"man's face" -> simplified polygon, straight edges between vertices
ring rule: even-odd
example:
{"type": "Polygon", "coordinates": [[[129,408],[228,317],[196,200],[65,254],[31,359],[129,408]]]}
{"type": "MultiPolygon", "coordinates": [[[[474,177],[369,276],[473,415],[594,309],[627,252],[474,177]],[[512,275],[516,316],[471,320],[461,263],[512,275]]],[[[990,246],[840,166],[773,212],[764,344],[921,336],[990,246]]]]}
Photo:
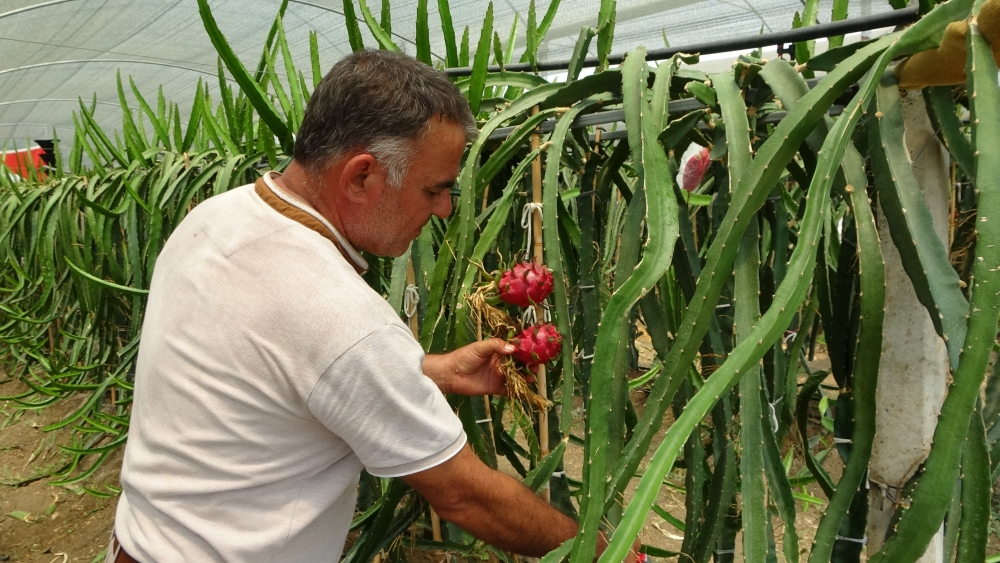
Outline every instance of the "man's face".
{"type": "Polygon", "coordinates": [[[419,234],[432,215],[447,219],[452,209],[450,190],[457,178],[466,143],[464,130],[461,125],[436,117],[431,120],[429,130],[416,144],[407,173],[399,189],[383,184],[380,196],[369,208],[360,213],[348,238],[360,248],[381,256],[399,256],[405,253],[410,244],[419,234]]]}

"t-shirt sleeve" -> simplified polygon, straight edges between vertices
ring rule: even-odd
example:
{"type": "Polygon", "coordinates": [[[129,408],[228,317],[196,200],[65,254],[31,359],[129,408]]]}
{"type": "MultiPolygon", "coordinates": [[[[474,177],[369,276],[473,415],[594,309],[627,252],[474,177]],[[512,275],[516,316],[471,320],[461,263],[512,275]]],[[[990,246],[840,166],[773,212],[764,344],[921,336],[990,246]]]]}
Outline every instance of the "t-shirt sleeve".
{"type": "Polygon", "coordinates": [[[403,476],[429,469],[451,458],[459,452],[467,440],[461,424],[443,395],[433,382],[422,373],[423,352],[420,346],[404,328],[390,324],[379,329],[362,339],[335,360],[321,377],[307,400],[308,407],[316,418],[347,443],[372,475],[383,477],[403,476]]]}

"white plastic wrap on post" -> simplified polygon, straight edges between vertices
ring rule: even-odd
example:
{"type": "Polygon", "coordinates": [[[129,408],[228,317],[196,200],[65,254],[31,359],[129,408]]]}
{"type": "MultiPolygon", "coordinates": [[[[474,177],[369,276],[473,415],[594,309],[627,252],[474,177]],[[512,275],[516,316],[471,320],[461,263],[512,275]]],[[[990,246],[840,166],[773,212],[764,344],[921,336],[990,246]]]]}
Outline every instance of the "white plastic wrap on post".
{"type": "MultiPolygon", "coordinates": [[[[878,227],[886,266],[886,305],[883,346],[877,394],[876,430],[869,475],[871,482],[880,485],[870,488],[870,509],[868,527],[868,552],[873,553],[881,548],[889,528],[897,494],[928,454],[937,420],[945,395],[948,372],[948,358],[945,343],[937,334],[926,309],[918,300],[912,285],[903,268],[901,257],[893,244],[884,217],[879,213],[878,227]]],[[[926,111],[923,98],[919,92],[908,91],[903,101],[905,139],[913,169],[933,218],[935,231],[948,247],[948,218],[951,187],[948,152],[938,139],[926,111]]],[[[941,563],[943,559],[943,540],[939,532],[918,563],[941,563]]]]}

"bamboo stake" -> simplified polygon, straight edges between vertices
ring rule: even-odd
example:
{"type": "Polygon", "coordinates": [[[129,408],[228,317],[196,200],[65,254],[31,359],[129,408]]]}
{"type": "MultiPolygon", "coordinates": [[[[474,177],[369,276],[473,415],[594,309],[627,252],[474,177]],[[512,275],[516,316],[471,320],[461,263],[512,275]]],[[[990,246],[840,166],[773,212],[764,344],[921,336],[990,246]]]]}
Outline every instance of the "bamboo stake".
{"type": "MultiPolygon", "coordinates": [[[[533,249],[532,254],[533,262],[537,264],[543,264],[542,219],[541,214],[535,212],[532,219],[533,223],[533,249]]],[[[540,456],[544,458],[549,452],[549,442],[548,415],[546,409],[539,409],[538,414],[540,456]]],[[[532,201],[537,204],[542,204],[542,179],[541,160],[540,155],[532,162],[532,201]]],[[[538,393],[543,399],[547,399],[546,366],[540,365],[535,377],[538,393]]],[[[540,144],[540,136],[536,129],[530,140],[532,150],[536,150],[540,144]]],[[[536,323],[544,320],[544,308],[540,305],[535,305],[535,315],[536,323]]],[[[542,497],[547,503],[550,499],[550,490],[547,485],[542,492],[542,497]]],[[[536,105],[532,110],[533,115],[538,113],[539,109],[536,105]]],[[[547,211],[555,214],[555,209],[547,211]]]]}
{"type": "MultiPolygon", "coordinates": [[[[433,540],[437,542],[443,541],[441,529],[441,521],[439,516],[433,508],[430,508],[433,540]]],[[[410,329],[415,339],[419,341],[419,327],[418,316],[414,310],[414,314],[408,318],[410,329]]],[[[415,276],[412,255],[407,265],[407,286],[415,285],[415,276]]]]}
{"type": "MultiPolygon", "coordinates": [[[[485,394],[483,399],[487,422],[488,435],[494,452],[496,452],[496,440],[493,430],[491,408],[490,409],[491,399],[491,395],[485,394]]],[[[477,339],[482,340],[483,336],[482,323],[483,325],[482,315],[476,315],[477,335],[477,339]]],[[[488,206],[489,186],[485,187],[481,207],[481,212],[485,213],[488,206]]],[[[482,281],[482,271],[478,275],[478,279],[482,281]]]]}

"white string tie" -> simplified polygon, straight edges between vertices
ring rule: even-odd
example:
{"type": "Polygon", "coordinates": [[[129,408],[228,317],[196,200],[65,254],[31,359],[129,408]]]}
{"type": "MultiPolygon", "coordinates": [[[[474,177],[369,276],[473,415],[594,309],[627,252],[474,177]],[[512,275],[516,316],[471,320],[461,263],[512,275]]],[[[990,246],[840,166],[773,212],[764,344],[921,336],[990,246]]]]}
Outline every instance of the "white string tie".
{"type": "Polygon", "coordinates": [[[417,305],[420,299],[416,284],[411,284],[406,287],[404,294],[404,313],[408,319],[413,317],[417,310],[417,305]]]}
{"type": "Polygon", "coordinates": [[[537,320],[535,311],[535,307],[527,307],[522,311],[521,316],[521,323],[523,327],[531,326],[537,324],[537,320]]]}
{"type": "Polygon", "coordinates": [[[770,418],[770,422],[772,429],[773,434],[778,432],[779,424],[776,414],[776,410],[775,406],[783,399],[783,395],[772,402],[769,402],[770,418]]]}
{"type": "Polygon", "coordinates": [[[486,419],[475,420],[476,424],[486,423],[488,422],[492,422],[492,418],[484,418],[486,419]]]}
{"type": "Polygon", "coordinates": [[[533,213],[537,211],[540,222],[542,219],[542,203],[529,202],[525,204],[523,209],[521,223],[522,228],[526,229],[527,235],[527,245],[529,249],[532,247],[534,240],[532,235],[533,213]]]}
{"type": "Polygon", "coordinates": [[[592,353],[588,355],[583,352],[585,351],[581,349],[578,355],[578,359],[583,360],[592,359],[595,355],[592,353]]]}
{"type": "Polygon", "coordinates": [[[565,471],[557,471],[552,473],[551,478],[559,478],[567,476],[565,471]]]}
{"type": "Polygon", "coordinates": [[[713,552],[717,555],[722,555],[735,554],[735,549],[730,549],[728,550],[716,550],[713,552]]]}
{"type": "Polygon", "coordinates": [[[842,438],[834,437],[833,440],[835,444],[851,444],[853,440],[846,438],[842,438]]]}
{"type": "Polygon", "coordinates": [[[546,307],[543,311],[543,316],[544,322],[548,323],[552,323],[552,318],[550,310],[546,307]]]}
{"type": "Polygon", "coordinates": [[[866,545],[868,541],[868,537],[867,535],[862,538],[854,538],[837,535],[836,540],[841,541],[846,541],[856,543],[858,543],[862,545],[866,545]]]}

